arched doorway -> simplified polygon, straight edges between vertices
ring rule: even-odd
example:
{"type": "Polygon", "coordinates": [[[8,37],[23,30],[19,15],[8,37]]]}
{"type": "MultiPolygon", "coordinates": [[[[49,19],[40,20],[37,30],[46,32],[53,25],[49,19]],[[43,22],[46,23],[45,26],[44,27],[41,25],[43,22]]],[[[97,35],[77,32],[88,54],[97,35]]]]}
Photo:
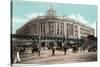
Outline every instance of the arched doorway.
{"type": "Polygon", "coordinates": [[[41,42],[41,47],[45,47],[45,42],[41,42]]]}
{"type": "Polygon", "coordinates": [[[62,49],[62,42],[58,41],[57,42],[57,49],[60,50],[62,49]]]}

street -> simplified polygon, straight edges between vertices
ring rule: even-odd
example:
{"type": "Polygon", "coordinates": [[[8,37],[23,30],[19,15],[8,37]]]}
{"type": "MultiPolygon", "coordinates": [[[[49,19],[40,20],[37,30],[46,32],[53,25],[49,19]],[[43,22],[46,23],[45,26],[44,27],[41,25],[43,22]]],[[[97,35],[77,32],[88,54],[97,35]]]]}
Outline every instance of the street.
{"type": "Polygon", "coordinates": [[[52,55],[52,51],[50,50],[43,50],[42,52],[41,50],[41,54],[39,57],[37,52],[32,54],[31,53],[27,54],[20,55],[21,60],[21,64],[58,64],[69,63],[82,62],[96,61],[97,59],[97,53],[95,52],[81,52],[81,51],[76,53],[72,53],[71,50],[68,50],[65,56],[63,51],[56,50],[55,54],[57,55],[53,56],[50,55],[52,55]]]}

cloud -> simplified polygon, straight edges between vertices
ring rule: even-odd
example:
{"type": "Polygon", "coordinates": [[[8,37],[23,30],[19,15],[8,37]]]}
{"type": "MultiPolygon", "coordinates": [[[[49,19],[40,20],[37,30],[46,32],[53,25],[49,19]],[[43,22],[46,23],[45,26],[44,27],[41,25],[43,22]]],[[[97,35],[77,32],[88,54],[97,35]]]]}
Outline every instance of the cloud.
{"type": "Polygon", "coordinates": [[[76,17],[76,15],[72,14],[67,17],[77,20],[76,17]]]}
{"type": "Polygon", "coordinates": [[[78,13],[79,14],[72,14],[68,16],[68,17],[76,20],[85,24],[89,25],[89,22],[86,20],[85,19],[82,15],[78,13]]]}
{"type": "Polygon", "coordinates": [[[26,19],[21,17],[14,17],[12,18],[13,24],[14,22],[21,23],[22,21],[26,21],[26,19]]]}
{"type": "Polygon", "coordinates": [[[43,16],[45,14],[43,13],[33,13],[26,16],[31,19],[32,18],[34,18],[38,16],[43,16]]]}
{"type": "Polygon", "coordinates": [[[95,31],[95,37],[96,35],[96,31],[97,33],[96,28],[96,21],[92,22],[87,21],[82,15],[78,13],[79,14],[72,14],[68,16],[68,17],[76,20],[80,22],[81,23],[85,24],[90,27],[92,27],[95,31]]]}

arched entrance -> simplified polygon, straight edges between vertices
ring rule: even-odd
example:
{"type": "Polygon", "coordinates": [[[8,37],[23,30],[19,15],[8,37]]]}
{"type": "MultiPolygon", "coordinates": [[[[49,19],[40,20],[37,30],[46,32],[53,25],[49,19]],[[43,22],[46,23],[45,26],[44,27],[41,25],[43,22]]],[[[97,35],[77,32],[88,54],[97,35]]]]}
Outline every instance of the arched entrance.
{"type": "Polygon", "coordinates": [[[41,47],[45,47],[45,42],[41,42],[41,47]]]}
{"type": "Polygon", "coordinates": [[[62,42],[61,41],[57,41],[57,49],[60,50],[62,49],[62,42]]]}
{"type": "Polygon", "coordinates": [[[50,49],[54,46],[54,42],[49,42],[48,48],[50,49]]]}

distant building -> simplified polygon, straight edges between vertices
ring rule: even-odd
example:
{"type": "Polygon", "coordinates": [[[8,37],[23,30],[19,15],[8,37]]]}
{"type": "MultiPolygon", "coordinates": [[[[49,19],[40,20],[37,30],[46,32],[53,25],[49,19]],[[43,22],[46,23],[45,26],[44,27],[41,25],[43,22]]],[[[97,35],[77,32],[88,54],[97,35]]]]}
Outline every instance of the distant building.
{"type": "Polygon", "coordinates": [[[17,28],[16,34],[24,34],[37,35],[46,36],[44,35],[53,36],[51,35],[58,36],[65,36],[71,38],[78,38],[87,37],[89,35],[94,35],[94,31],[95,32],[93,28],[89,27],[84,24],[83,24],[80,22],[70,18],[63,16],[57,16],[56,11],[52,8],[50,8],[44,16],[37,16],[37,17],[30,20],[20,28],[18,30],[17,28]]]}

